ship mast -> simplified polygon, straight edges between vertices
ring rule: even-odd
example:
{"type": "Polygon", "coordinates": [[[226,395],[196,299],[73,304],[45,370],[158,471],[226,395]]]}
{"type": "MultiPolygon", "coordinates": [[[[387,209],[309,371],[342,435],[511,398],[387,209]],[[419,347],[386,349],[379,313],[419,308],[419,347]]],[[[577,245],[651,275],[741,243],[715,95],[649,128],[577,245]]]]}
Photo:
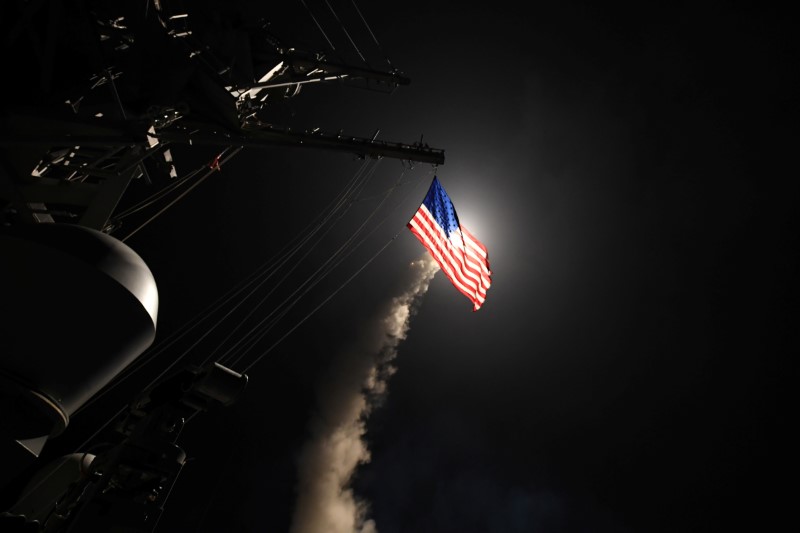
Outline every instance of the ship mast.
{"type": "Polygon", "coordinates": [[[175,145],[233,147],[278,146],[346,152],[361,158],[390,158],[436,165],[444,164],[444,151],[421,144],[386,141],[277,123],[272,116],[278,103],[297,96],[304,87],[335,83],[354,84],[388,92],[411,81],[395,68],[385,71],[329,60],[324,53],[307,51],[286,45],[269,33],[266,24],[253,30],[248,43],[220,54],[192,30],[192,17],[163,1],[153,3],[148,15],[138,9],[101,5],[71,15],[58,3],[28,7],[7,32],[6,51],[10,58],[25,50],[23,35],[39,35],[47,54],[28,51],[28,84],[16,84],[17,93],[0,118],[0,152],[12,172],[0,172],[0,217],[3,223],[69,222],[108,232],[114,229],[109,222],[132,181],[167,183],[178,176],[170,147],[175,145]],[[36,20],[68,16],[62,26],[82,29],[80,39],[36,24],[36,20]]]}
{"type": "MultiPolygon", "coordinates": [[[[177,144],[189,148],[217,145],[222,148],[201,179],[244,147],[272,145],[348,152],[362,158],[388,158],[442,165],[445,152],[420,143],[391,142],[280,124],[271,117],[277,103],[296,96],[306,86],[356,83],[387,92],[410,82],[400,71],[357,66],[282,44],[263,27],[222,54],[194,33],[190,17],[167,0],[152,0],[143,12],[140,1],[105,2],[98,0],[4,3],[0,7],[3,58],[15,74],[0,105],[0,253],[0,275],[5,302],[14,315],[0,321],[5,350],[0,370],[0,413],[7,419],[0,432],[0,448],[8,481],[32,466],[49,439],[65,430],[71,417],[154,341],[159,297],[154,278],[142,259],[114,235],[121,201],[134,182],[159,188],[156,195],[194,176],[179,177],[171,151],[177,144]]],[[[0,513],[1,525],[44,527],[48,531],[108,530],[112,524],[131,531],[152,531],[186,458],[176,441],[180,426],[199,412],[234,401],[248,378],[214,362],[204,367],[190,367],[146,389],[114,431],[115,445],[88,461],[86,453],[66,457],[31,481],[9,513],[0,513]],[[78,464],[80,477],[59,479],[55,474],[78,464]]]]}

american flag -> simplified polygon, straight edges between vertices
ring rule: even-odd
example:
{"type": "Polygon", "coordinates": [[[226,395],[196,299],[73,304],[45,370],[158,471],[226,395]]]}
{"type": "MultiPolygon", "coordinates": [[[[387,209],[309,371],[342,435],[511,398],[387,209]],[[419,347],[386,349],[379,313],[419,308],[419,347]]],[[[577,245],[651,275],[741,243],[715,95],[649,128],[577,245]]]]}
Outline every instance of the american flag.
{"type": "Polygon", "coordinates": [[[415,215],[407,225],[412,232],[428,250],[455,287],[473,302],[473,311],[479,310],[485,300],[488,289],[491,283],[491,274],[486,247],[465,228],[460,224],[453,204],[435,176],[424,200],[415,215]]]}

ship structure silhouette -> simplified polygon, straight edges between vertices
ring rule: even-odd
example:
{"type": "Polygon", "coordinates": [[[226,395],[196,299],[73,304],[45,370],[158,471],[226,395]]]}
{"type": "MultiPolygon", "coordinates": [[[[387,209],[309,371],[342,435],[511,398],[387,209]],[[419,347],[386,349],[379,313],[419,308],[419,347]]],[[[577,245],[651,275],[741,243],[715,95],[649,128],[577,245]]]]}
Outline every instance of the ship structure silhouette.
{"type": "Polygon", "coordinates": [[[123,241],[138,229],[122,222],[132,214],[160,210],[167,195],[216,171],[241,150],[251,146],[279,146],[348,152],[362,158],[389,158],[443,165],[444,152],[424,144],[393,142],[310,129],[294,130],[276,120],[272,108],[310,86],[350,84],[389,92],[410,82],[400,71],[346,63],[317,50],[304,50],[276,37],[265,20],[242,20],[237,26],[214,25],[195,4],[162,0],[109,2],[56,0],[4,4],[0,9],[7,84],[0,119],[0,273],[3,282],[2,357],[0,361],[0,448],[4,461],[2,478],[6,499],[0,521],[1,531],[154,531],[187,456],[177,440],[181,427],[198,413],[230,405],[243,391],[249,378],[217,362],[177,369],[141,392],[113,421],[114,444],[100,452],[80,451],[44,465],[37,461],[48,441],[69,430],[70,418],[130,365],[154,342],[158,321],[158,293],[152,273],[140,256],[123,241]],[[176,146],[214,152],[202,170],[180,177],[173,152],[176,146]],[[145,198],[137,203],[123,202],[127,194],[145,198]],[[52,312],[63,305],[69,313],[52,312]]]}

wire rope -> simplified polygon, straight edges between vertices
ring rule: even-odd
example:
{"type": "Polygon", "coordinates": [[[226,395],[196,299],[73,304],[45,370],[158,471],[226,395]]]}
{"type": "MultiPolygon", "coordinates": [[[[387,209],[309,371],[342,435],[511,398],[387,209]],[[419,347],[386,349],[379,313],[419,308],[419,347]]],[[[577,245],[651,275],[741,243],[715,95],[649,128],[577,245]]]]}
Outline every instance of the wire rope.
{"type": "MultiPolygon", "coordinates": [[[[234,308],[241,306],[264,282],[272,277],[294,253],[298,250],[317,232],[324,226],[329,218],[344,206],[348,197],[361,188],[368,162],[366,160],[335,198],[297,235],[251,275],[221,296],[207,308],[196,315],[168,337],[149,350],[147,354],[137,360],[112,382],[76,410],[74,416],[86,409],[110,392],[185,336],[258,280],[264,277],[234,308]]],[[[216,328],[222,321],[218,321],[211,328],[216,328]]],[[[210,358],[206,357],[202,364],[206,364],[210,358]]]]}
{"type": "MultiPolygon", "coordinates": [[[[390,244],[396,240],[400,233],[399,232],[390,239],[360,267],[315,307],[250,363],[242,369],[242,373],[248,372],[290,335],[315,314],[351,282],[379,256],[390,244]]],[[[116,412],[101,426],[80,445],[72,453],[78,453],[80,449],[84,448],[127,409],[128,403],[116,412]]],[[[384,198],[360,227],[337,252],[334,257],[350,243],[354,237],[358,235],[366,224],[378,210],[395,189],[401,185],[404,170],[401,174],[395,186],[387,192],[384,198]]],[[[29,496],[39,487],[57,472],[59,468],[67,462],[69,456],[65,456],[56,467],[20,497],[20,501],[29,496]]],[[[388,214],[379,224],[353,247],[349,250],[348,254],[341,258],[334,267],[362,244],[381,225],[388,219],[388,214]]],[[[401,201],[393,207],[393,212],[401,205],[412,191],[409,191],[401,201]]],[[[175,363],[166,369],[153,383],[166,373],[175,363]]],[[[298,297],[290,306],[294,306],[299,300],[298,297]]],[[[241,355],[234,363],[235,364],[241,360],[241,355]]],[[[243,285],[245,288],[251,281],[243,285]]],[[[319,282],[321,278],[316,280],[315,284],[319,282]]],[[[286,315],[287,309],[281,315],[286,315]]],[[[250,276],[254,279],[258,278],[250,276]]]]}
{"type": "MultiPolygon", "coordinates": [[[[130,233],[120,240],[124,242],[142,229],[171,207],[204,181],[217,170],[212,168],[208,171],[178,196],[164,207],[136,228],[130,233]]],[[[226,158],[219,161],[219,165],[220,167],[241,151],[243,147],[239,146],[229,155],[226,158]]]]}
{"type": "Polygon", "coordinates": [[[371,28],[367,22],[361,11],[354,0],[351,0],[353,6],[373,39],[378,48],[384,56],[387,63],[390,67],[394,68],[391,62],[381,46],[371,28]]]}
{"type": "MultiPolygon", "coordinates": [[[[238,363],[273,326],[313,288],[325,278],[340,264],[373,234],[388,217],[388,215],[354,246],[350,244],[361,234],[366,226],[382,207],[396,187],[387,192],[382,200],[348,240],[335,251],[328,260],[281,303],[279,308],[272,312],[248,332],[247,338],[278,310],[281,309],[281,313],[259,333],[254,337],[245,351],[233,360],[232,364],[238,363]],[[293,301],[287,303],[300,289],[304,289],[293,301]]],[[[398,185],[405,173],[405,169],[397,181],[398,185]]],[[[241,343],[245,339],[241,339],[237,344],[241,343]]]]}
{"type": "MultiPolygon", "coordinates": [[[[362,177],[352,183],[356,189],[349,187],[336,202],[334,207],[330,212],[304,240],[292,251],[292,255],[299,251],[301,246],[306,243],[322,228],[326,228],[320,237],[306,251],[289,271],[272,288],[256,305],[252,306],[250,310],[206,358],[203,364],[214,358],[222,347],[246,322],[256,311],[283,283],[288,277],[315,248],[355,202],[351,201],[346,203],[345,209],[332,224],[327,224],[331,217],[338,212],[350,196],[362,189],[369,180],[374,172],[376,165],[362,177]]],[[[280,264],[276,266],[276,271],[284,265],[290,256],[280,264]]],[[[362,172],[366,167],[366,161],[358,172],[362,172]]],[[[259,287],[268,280],[264,279],[259,285],[259,287]]]]}
{"type": "Polygon", "coordinates": [[[264,352],[260,355],[251,363],[243,369],[243,373],[247,372],[256,364],[260,361],[287,337],[303,324],[346,286],[386,249],[399,235],[398,233],[380,249],[370,259],[324,300],[294,326],[281,337],[264,352]]]}
{"type": "MultiPolygon", "coordinates": [[[[222,362],[230,359],[235,352],[236,348],[242,343],[247,341],[249,337],[277,312],[287,305],[291,298],[318,276],[320,271],[340,252],[341,248],[320,267],[312,274],[272,311],[263,318],[241,338],[225,352],[220,360],[222,362]]],[[[285,281],[294,270],[299,266],[299,262],[286,273],[279,283],[285,281]]],[[[328,226],[323,234],[317,242],[317,245],[326,234],[333,229],[333,225],[328,226]]],[[[300,260],[305,258],[310,253],[309,249],[300,260]]],[[[369,179],[377,166],[373,166],[372,171],[368,177],[369,179]]],[[[284,313],[278,316],[283,316],[284,313]]],[[[353,238],[351,237],[348,242],[353,238]]]]}
{"type": "MultiPolygon", "coordinates": [[[[365,236],[342,257],[333,267],[337,266],[348,256],[365,242],[384,222],[390,218],[391,214],[404,203],[411,193],[415,191],[422,182],[422,180],[417,180],[414,188],[408,191],[406,194],[378,224],[365,236]]],[[[296,300],[275,317],[260,333],[247,342],[250,344],[246,346],[243,353],[233,360],[233,364],[238,363],[248,351],[253,349],[258,343],[297,302],[296,300]]],[[[401,172],[397,185],[388,191],[388,194],[400,186],[403,174],[401,172]]],[[[316,280],[314,284],[318,283],[320,280],[316,280]]],[[[430,170],[429,174],[435,173],[430,170]]],[[[302,294],[308,293],[309,289],[302,294]]]]}
{"type": "Polygon", "coordinates": [[[336,49],[333,44],[328,37],[312,12],[309,8],[304,0],[299,0],[303,5],[321,33],[327,42],[331,49],[335,51],[336,49]]]}
{"type": "MultiPolygon", "coordinates": [[[[203,334],[200,339],[192,344],[189,349],[186,350],[179,356],[174,360],[160,373],[153,379],[148,387],[155,383],[163,377],[179,362],[187,355],[190,353],[193,348],[197,346],[201,340],[208,336],[208,335],[213,328],[211,328],[203,334]]],[[[340,201],[334,209],[338,210],[341,203],[340,201]]],[[[229,311],[223,319],[231,314],[229,311]]],[[[217,322],[218,326],[221,322],[221,320],[217,322]]],[[[207,357],[205,362],[209,361],[207,357]]]]}
{"type": "Polygon", "coordinates": [[[118,213],[114,218],[121,220],[150,206],[168,194],[187,182],[201,171],[206,165],[203,165],[184,176],[164,187],[150,196],[118,213]]]}
{"type": "Polygon", "coordinates": [[[355,43],[341,20],[338,15],[334,10],[328,0],[325,0],[325,2],[334,17],[339,23],[342,30],[350,42],[356,52],[363,62],[369,67],[369,64],[355,43]]]}

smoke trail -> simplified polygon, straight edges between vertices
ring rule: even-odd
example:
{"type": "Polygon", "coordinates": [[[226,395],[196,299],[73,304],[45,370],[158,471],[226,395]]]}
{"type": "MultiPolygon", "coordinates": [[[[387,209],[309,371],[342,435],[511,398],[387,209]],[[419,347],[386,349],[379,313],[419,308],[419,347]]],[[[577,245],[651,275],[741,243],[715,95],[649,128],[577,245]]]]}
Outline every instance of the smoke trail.
{"type": "Polygon", "coordinates": [[[368,507],[366,503],[357,499],[349,485],[352,475],[358,465],[369,461],[370,455],[363,437],[366,431],[365,424],[370,412],[386,393],[387,380],[395,370],[391,363],[396,356],[398,344],[406,337],[410,319],[421,296],[425,293],[439,265],[426,255],[410,264],[412,277],[408,287],[401,295],[392,299],[379,319],[374,320],[354,346],[340,355],[333,363],[329,377],[319,390],[319,411],[310,424],[311,439],[302,449],[298,462],[298,495],[291,529],[291,533],[373,533],[377,531],[374,521],[367,518],[368,507]]]}

